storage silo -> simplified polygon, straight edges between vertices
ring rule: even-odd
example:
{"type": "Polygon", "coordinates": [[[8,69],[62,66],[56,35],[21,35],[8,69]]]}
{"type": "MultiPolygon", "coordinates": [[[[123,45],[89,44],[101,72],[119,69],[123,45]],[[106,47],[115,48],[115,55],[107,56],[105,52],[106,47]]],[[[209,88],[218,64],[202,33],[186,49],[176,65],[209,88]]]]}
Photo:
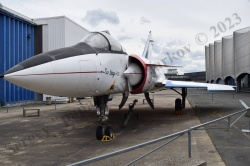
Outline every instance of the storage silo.
{"type": "Polygon", "coordinates": [[[209,83],[210,79],[210,74],[209,63],[210,65],[209,60],[209,46],[205,46],[205,63],[206,67],[205,65],[206,69],[206,81],[208,81],[209,83]]]}
{"type": "Polygon", "coordinates": [[[250,71],[250,27],[235,31],[233,35],[234,35],[233,40],[234,38],[234,47],[235,65],[235,74],[236,78],[240,75],[244,73],[249,73],[250,71]]]}
{"type": "Polygon", "coordinates": [[[235,78],[234,69],[234,48],[233,39],[233,35],[229,35],[231,36],[226,36],[222,38],[222,57],[223,61],[222,65],[223,69],[223,78],[224,80],[229,77],[234,78],[235,78]]]}
{"type": "Polygon", "coordinates": [[[213,81],[215,81],[215,76],[214,67],[215,69],[214,60],[214,44],[209,44],[209,62],[210,76],[210,82],[213,81]]]}
{"type": "Polygon", "coordinates": [[[219,84],[224,84],[222,79],[223,75],[222,66],[222,41],[220,40],[218,40],[214,42],[214,63],[215,61],[214,68],[215,66],[214,71],[215,77],[213,78],[219,82],[215,82],[219,84]]]}

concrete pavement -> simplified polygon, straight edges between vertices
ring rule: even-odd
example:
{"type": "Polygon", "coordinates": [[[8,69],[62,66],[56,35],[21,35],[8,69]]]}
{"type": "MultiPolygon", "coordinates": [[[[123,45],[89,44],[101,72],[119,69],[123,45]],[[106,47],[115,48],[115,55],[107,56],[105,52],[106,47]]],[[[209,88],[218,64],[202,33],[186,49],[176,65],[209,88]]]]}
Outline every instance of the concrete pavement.
{"type": "MultiPolygon", "coordinates": [[[[213,142],[217,150],[226,164],[226,165],[231,166],[239,165],[242,166],[249,166],[250,160],[250,133],[243,133],[241,129],[249,129],[249,117],[244,116],[236,122],[229,131],[222,129],[211,129],[207,131],[213,142]]],[[[202,123],[236,112],[245,109],[240,103],[239,100],[243,100],[250,107],[250,93],[237,93],[233,94],[229,93],[218,93],[212,94],[207,92],[203,90],[188,90],[188,98],[190,102],[193,107],[198,106],[199,110],[197,114],[199,118],[202,123]]],[[[220,122],[210,125],[210,127],[217,128],[227,127],[228,120],[226,119],[220,122]]],[[[231,119],[231,123],[235,121],[240,115],[236,115],[231,119]]]]}
{"type": "MultiPolygon", "coordinates": [[[[201,123],[194,113],[187,101],[183,116],[174,116],[174,102],[176,98],[181,96],[170,90],[161,92],[161,94],[166,94],[169,96],[159,95],[155,95],[155,110],[153,110],[146,104],[142,103],[143,95],[135,95],[130,97],[126,105],[122,110],[118,110],[118,106],[121,100],[121,95],[116,96],[109,104],[110,111],[109,124],[113,127],[116,137],[113,141],[105,143],[95,140],[95,130],[98,125],[95,108],[94,109],[92,99],[86,99],[81,106],[77,101],[71,104],[61,104],[57,105],[57,110],[54,110],[54,105],[46,106],[30,106],[42,109],[40,117],[33,116],[31,117],[22,117],[22,108],[13,108],[7,113],[1,108],[0,113],[0,165],[19,165],[23,166],[30,165],[65,165],[118,150],[164,136],[187,128],[201,123]],[[124,119],[124,115],[128,109],[128,104],[132,102],[135,98],[139,100],[134,109],[139,115],[139,120],[131,119],[126,128],[121,128],[124,119]]],[[[187,135],[182,136],[177,140],[135,163],[134,165],[197,165],[207,163],[207,165],[215,165],[224,166],[224,163],[206,132],[207,131],[192,131],[192,159],[188,159],[188,152],[187,135]]],[[[166,141],[158,143],[97,162],[89,165],[124,165],[166,142],[166,141]]]]}

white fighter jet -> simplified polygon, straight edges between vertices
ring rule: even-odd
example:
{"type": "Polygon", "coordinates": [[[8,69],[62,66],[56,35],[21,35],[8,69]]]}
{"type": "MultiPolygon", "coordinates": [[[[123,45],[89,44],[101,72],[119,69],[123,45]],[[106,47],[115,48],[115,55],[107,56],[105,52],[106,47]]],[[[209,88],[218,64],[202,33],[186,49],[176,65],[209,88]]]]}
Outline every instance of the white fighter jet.
{"type": "Polygon", "coordinates": [[[97,127],[96,133],[96,137],[99,141],[105,136],[113,137],[113,131],[111,127],[107,125],[109,110],[107,105],[110,94],[122,93],[123,97],[119,106],[120,110],[124,105],[130,93],[135,94],[144,93],[149,106],[154,109],[154,106],[149,97],[149,93],[168,88],[181,88],[182,101],[182,106],[185,107],[185,98],[187,93],[186,88],[206,88],[210,91],[223,91],[234,90],[233,86],[203,83],[167,80],[164,75],[160,74],[157,69],[161,67],[171,67],[167,65],[153,64],[149,60],[152,51],[153,41],[152,36],[150,31],[142,56],[136,55],[129,55],[125,52],[120,44],[107,32],[92,32],[83,39],[76,45],[47,52],[34,56],[18,64],[7,71],[1,76],[10,82],[19,86],[36,92],[58,96],[79,97],[93,97],[97,112],[101,125],[97,127]]]}

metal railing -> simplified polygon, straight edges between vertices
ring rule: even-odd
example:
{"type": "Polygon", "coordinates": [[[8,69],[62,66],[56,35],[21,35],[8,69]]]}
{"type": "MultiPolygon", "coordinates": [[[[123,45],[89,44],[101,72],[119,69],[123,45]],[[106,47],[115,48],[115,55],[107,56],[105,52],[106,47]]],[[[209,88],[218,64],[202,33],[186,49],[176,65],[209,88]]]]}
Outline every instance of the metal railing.
{"type": "Polygon", "coordinates": [[[28,105],[32,105],[36,104],[43,105],[43,102],[39,101],[29,100],[22,100],[24,101],[11,102],[7,102],[4,106],[0,106],[0,108],[6,109],[7,114],[11,108],[17,108],[22,106],[23,107],[28,105]]]}
{"type": "MultiPolygon", "coordinates": [[[[126,165],[130,165],[143,158],[161,148],[177,139],[182,136],[186,134],[188,134],[188,157],[191,158],[192,156],[192,150],[191,141],[192,137],[191,136],[191,132],[194,130],[202,130],[199,128],[201,128],[208,125],[222,120],[227,119],[228,121],[227,127],[224,129],[230,129],[241,117],[247,113],[250,109],[241,99],[240,101],[241,103],[246,109],[224,116],[202,124],[194,126],[184,130],[165,136],[146,142],[139,144],[126,148],[113,152],[85,160],[74,163],[69,165],[70,166],[77,166],[89,164],[95,162],[118,155],[140,148],[165,140],[169,139],[170,138],[174,138],[169,141],[156,148],[142,156],[134,160],[126,165]],[[231,122],[231,117],[240,114],[241,114],[232,124],[231,122]]],[[[249,119],[249,132],[250,130],[250,117],[249,119]]]]}

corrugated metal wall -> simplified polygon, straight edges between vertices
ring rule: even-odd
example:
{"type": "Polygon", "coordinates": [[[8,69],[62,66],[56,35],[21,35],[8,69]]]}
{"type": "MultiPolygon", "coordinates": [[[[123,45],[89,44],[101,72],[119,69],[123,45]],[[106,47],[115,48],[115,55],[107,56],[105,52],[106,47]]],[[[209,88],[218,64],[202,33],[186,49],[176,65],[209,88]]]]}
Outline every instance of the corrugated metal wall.
{"type": "Polygon", "coordinates": [[[65,28],[64,21],[63,17],[54,17],[52,18],[45,18],[37,19],[33,20],[39,25],[42,25],[43,27],[43,35],[42,39],[43,43],[43,52],[45,52],[61,48],[65,47],[65,34],[64,36],[65,28]]]}
{"type": "MultiPolygon", "coordinates": [[[[18,63],[34,55],[34,26],[30,23],[23,21],[19,18],[14,18],[0,10],[0,73],[4,73],[4,72],[18,63]]],[[[8,102],[20,101],[25,100],[34,100],[34,92],[21,88],[10,83],[2,79],[0,81],[0,104],[8,102]]]]}
{"type": "Polygon", "coordinates": [[[76,44],[77,43],[82,39],[88,34],[89,34],[89,31],[85,29],[71,20],[66,17],[64,20],[65,20],[65,47],[71,46],[76,44]]]}

